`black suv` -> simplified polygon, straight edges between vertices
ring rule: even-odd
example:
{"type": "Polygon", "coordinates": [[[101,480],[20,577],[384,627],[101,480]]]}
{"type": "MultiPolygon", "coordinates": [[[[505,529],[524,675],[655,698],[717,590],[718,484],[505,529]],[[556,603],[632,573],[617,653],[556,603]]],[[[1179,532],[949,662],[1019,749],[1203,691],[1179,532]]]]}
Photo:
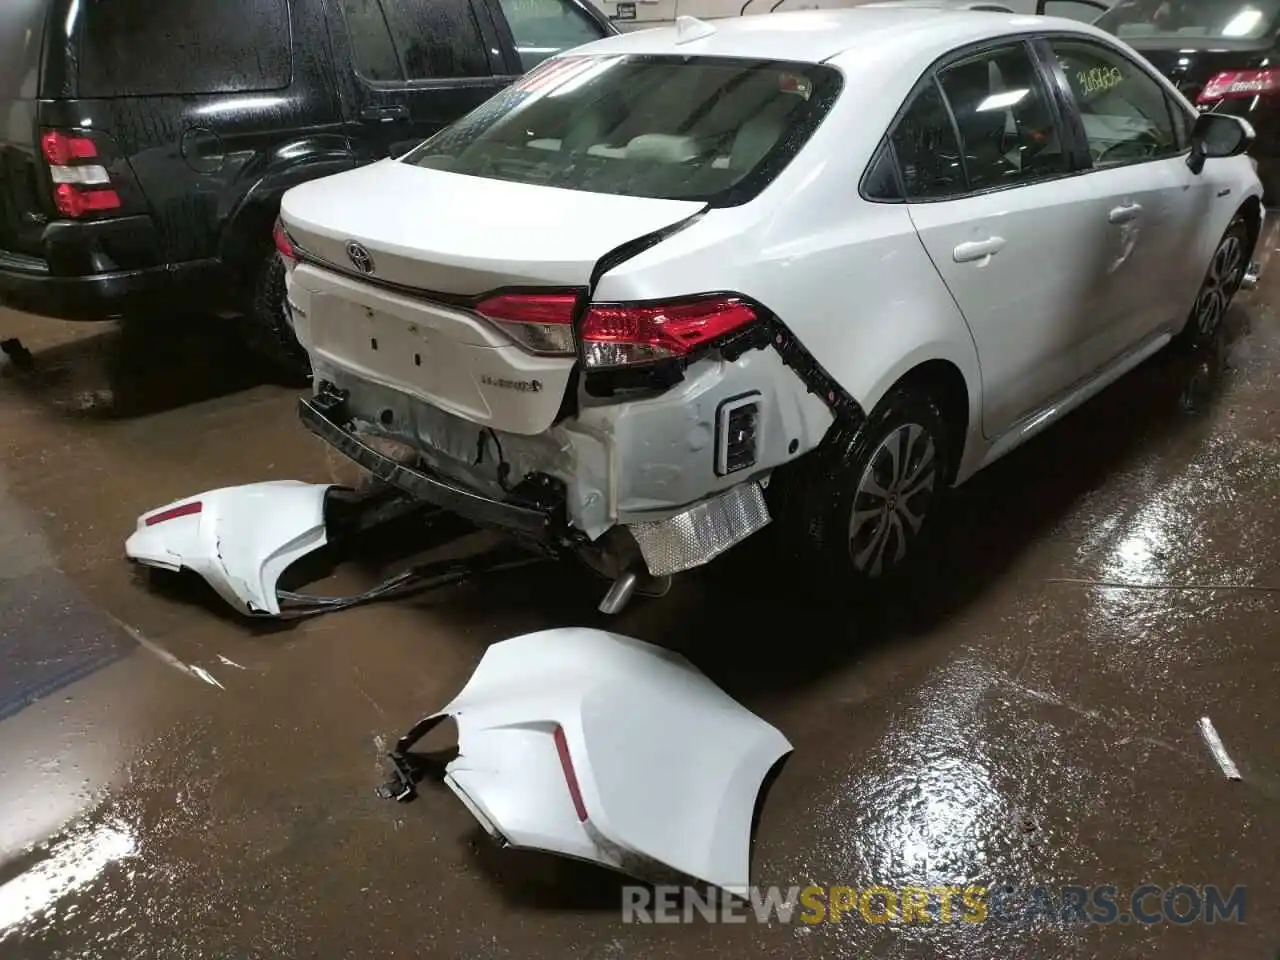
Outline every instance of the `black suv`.
{"type": "Polygon", "coordinates": [[[271,232],[282,193],[295,184],[403,152],[476,106],[538,62],[559,51],[616,32],[602,13],[583,0],[0,0],[0,304],[66,319],[101,320],[160,307],[214,309],[246,313],[260,345],[288,363],[304,360],[282,318],[282,279],[271,232]]]}

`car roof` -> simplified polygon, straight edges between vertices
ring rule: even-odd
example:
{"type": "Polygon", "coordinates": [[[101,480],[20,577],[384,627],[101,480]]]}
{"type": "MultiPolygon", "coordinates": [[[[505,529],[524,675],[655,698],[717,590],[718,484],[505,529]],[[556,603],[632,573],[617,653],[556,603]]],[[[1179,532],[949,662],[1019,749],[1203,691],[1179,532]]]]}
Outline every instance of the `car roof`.
{"type": "Polygon", "coordinates": [[[679,24],[653,29],[632,31],[575,49],[569,53],[743,57],[819,63],[840,55],[874,51],[879,61],[887,51],[898,51],[914,60],[923,54],[932,59],[958,46],[990,37],[1046,30],[1108,36],[1085,24],[1062,18],[958,9],[950,7],[889,6],[797,11],[744,16],[711,21],[703,26],[715,28],[712,33],[681,42],[679,24]]]}

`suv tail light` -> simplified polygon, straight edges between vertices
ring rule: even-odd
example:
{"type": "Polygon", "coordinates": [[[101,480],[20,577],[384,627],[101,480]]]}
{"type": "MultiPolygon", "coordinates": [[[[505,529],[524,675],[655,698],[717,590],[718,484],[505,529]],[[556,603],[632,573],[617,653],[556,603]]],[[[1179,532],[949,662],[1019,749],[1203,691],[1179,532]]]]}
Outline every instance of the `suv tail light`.
{"type": "Polygon", "coordinates": [[[696,298],[660,304],[592,304],[581,325],[582,352],[586,368],[598,369],[648,363],[687,355],[705,344],[753,324],[757,318],[755,310],[741,299],[730,296],[696,298]]]}
{"type": "Polygon", "coordinates": [[[1280,91],[1280,72],[1269,68],[1220,72],[1211,78],[1198,95],[1197,104],[1213,103],[1220,100],[1273,95],[1280,91]]]}
{"type": "Polygon", "coordinates": [[[48,130],[41,134],[41,151],[47,164],[54,188],[53,199],[59,214],[65,218],[76,219],[95,213],[119,210],[123,205],[108,169],[101,161],[98,144],[92,136],[48,130]]]}
{"type": "Polygon", "coordinates": [[[545,355],[570,355],[574,354],[573,322],[579,300],[578,293],[555,292],[551,293],[502,293],[491,296],[479,303],[475,309],[481,316],[498,325],[522,346],[535,353],[545,355]]]}

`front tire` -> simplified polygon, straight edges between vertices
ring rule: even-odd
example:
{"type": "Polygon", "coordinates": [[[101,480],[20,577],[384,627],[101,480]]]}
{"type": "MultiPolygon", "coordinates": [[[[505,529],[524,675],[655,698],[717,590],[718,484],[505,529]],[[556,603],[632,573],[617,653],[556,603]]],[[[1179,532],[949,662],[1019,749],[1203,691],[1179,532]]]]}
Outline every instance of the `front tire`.
{"type": "Polygon", "coordinates": [[[780,533],[794,555],[823,579],[861,589],[896,578],[909,568],[923,547],[929,518],[953,474],[954,442],[937,401],[924,389],[906,385],[894,389],[857,430],[842,436],[798,466],[801,473],[775,483],[780,533]]]}
{"type": "Polygon", "coordinates": [[[1248,224],[1238,215],[1228,227],[1214,252],[1187,322],[1177,339],[1182,346],[1194,349],[1212,342],[1235,295],[1238,291],[1248,264],[1249,237],[1248,224]]]}

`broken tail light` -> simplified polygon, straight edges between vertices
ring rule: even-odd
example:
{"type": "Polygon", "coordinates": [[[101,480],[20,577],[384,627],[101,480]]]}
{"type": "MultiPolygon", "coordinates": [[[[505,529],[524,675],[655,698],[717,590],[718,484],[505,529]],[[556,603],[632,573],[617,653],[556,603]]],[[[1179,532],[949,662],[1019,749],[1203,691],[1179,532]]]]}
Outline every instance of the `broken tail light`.
{"type": "Polygon", "coordinates": [[[1280,91],[1280,75],[1271,68],[1220,72],[1212,77],[1197,96],[1197,104],[1209,104],[1220,100],[1273,95],[1280,91]]]}
{"type": "Polygon", "coordinates": [[[574,351],[573,323],[580,295],[571,292],[531,293],[511,293],[493,294],[476,305],[476,312],[501,328],[517,342],[532,352],[545,355],[572,355],[574,351]]]}
{"type": "Polygon", "coordinates": [[[61,216],[71,219],[79,219],[91,214],[121,210],[123,203],[107,167],[103,164],[97,141],[92,136],[47,129],[42,133],[40,142],[42,154],[48,166],[50,178],[54,186],[53,198],[56,209],[61,216]]]}
{"type": "Polygon", "coordinates": [[[740,298],[729,296],[709,296],[659,304],[592,304],[581,325],[582,354],[587,369],[602,369],[649,363],[686,356],[706,344],[746,328],[758,319],[755,310],[740,298]]]}

